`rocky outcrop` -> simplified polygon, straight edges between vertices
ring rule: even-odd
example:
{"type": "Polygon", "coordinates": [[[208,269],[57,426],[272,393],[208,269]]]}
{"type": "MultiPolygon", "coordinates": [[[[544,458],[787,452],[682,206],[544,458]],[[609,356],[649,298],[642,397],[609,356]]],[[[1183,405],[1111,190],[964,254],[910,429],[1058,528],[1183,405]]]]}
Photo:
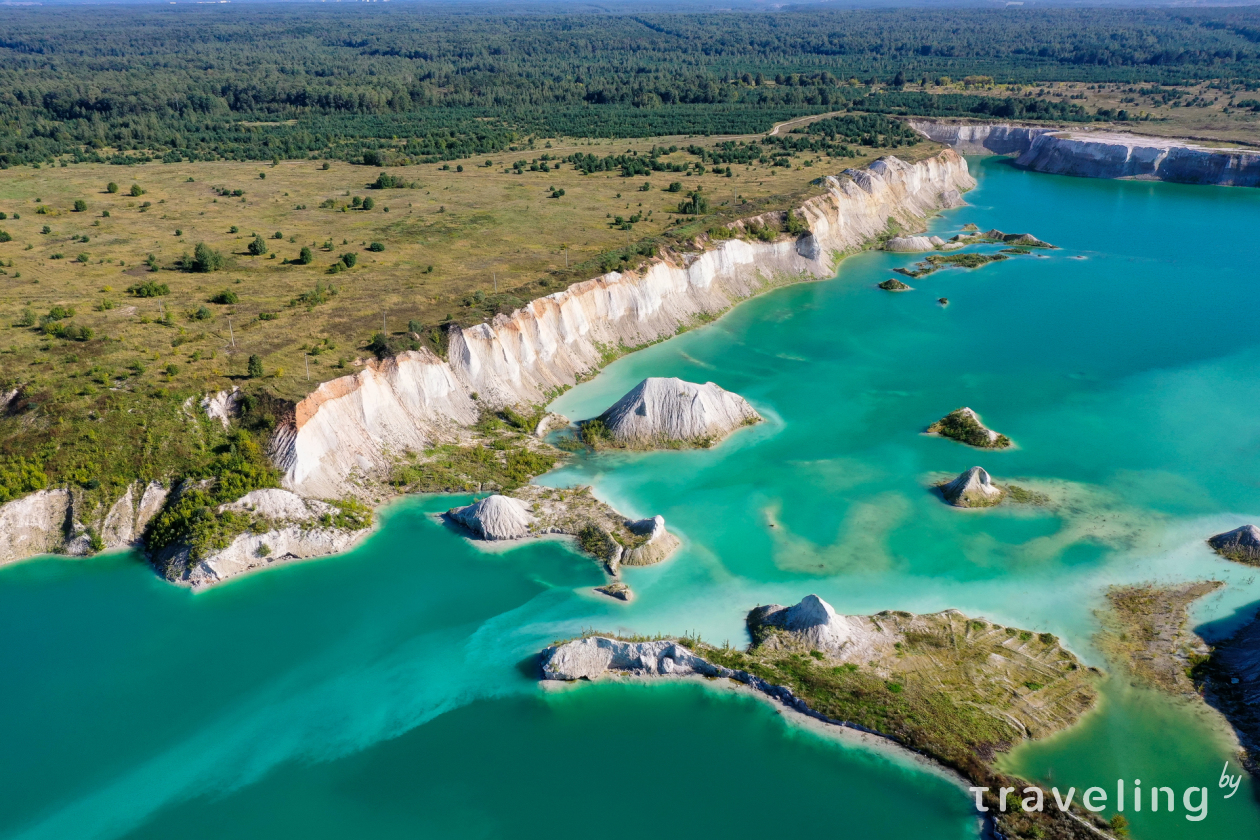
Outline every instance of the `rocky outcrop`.
{"type": "Polygon", "coordinates": [[[680,445],[709,446],[741,427],[759,422],[763,419],[742,397],[727,391],[711,382],[702,385],[675,378],[646,378],[590,424],[598,420],[603,437],[615,445],[636,448],[660,448],[680,445]]]}
{"type": "Polygon", "coordinates": [[[637,272],[612,272],[535,300],[516,312],[473,327],[451,330],[447,362],[426,353],[405,353],[385,363],[369,363],[362,372],[325,383],[297,405],[293,419],[279,428],[272,442],[272,456],[283,472],[283,486],[309,497],[334,497],[356,492],[352,475],[380,476],[390,467],[391,453],[430,446],[452,427],[473,423],[478,415],[473,393],[487,406],[535,405],[596,369],[608,358],[608,349],[631,348],[665,338],[752,295],[783,282],[833,276],[837,256],[868,246],[887,233],[890,219],[904,230],[921,230],[926,216],[961,202],[960,192],[975,186],[964,160],[950,149],[913,165],[888,156],[863,169],[824,178],[825,193],[797,208],[797,216],[809,225],[809,235],[766,242],[729,239],[698,253],[665,253],[637,272]]]}
{"type": "Polygon", "coordinates": [[[963,407],[952,412],[927,427],[926,433],[949,438],[974,447],[988,449],[1001,449],[1011,447],[1011,442],[1009,438],[985,426],[977,413],[968,407],[963,407]]]}
{"type": "Polygon", "coordinates": [[[57,489],[39,491],[0,506],[0,565],[47,553],[59,553],[71,556],[85,556],[99,551],[126,548],[139,544],[147,523],[162,509],[168,490],[160,482],[152,482],[146,485],[135,482],[128,486],[122,495],[107,508],[102,505],[90,505],[83,490],[57,489]]]}
{"type": "Polygon", "coordinates": [[[543,672],[545,679],[567,681],[597,678],[610,671],[626,672],[641,675],[680,676],[699,674],[706,676],[724,676],[732,672],[711,664],[675,641],[627,642],[600,636],[584,638],[546,649],[543,653],[543,672]]]}
{"type": "Polygon", "coordinates": [[[1056,247],[1028,233],[1009,234],[996,229],[992,229],[976,237],[977,238],[1019,246],[1056,249],[1056,247]]]}
{"type": "Polygon", "coordinates": [[[657,515],[651,518],[628,523],[627,527],[635,536],[646,537],[639,544],[624,549],[619,559],[619,564],[625,566],[642,566],[653,565],[667,559],[680,545],[680,540],[666,529],[664,517],[657,515]]]}
{"type": "Polygon", "coordinates": [[[965,124],[918,120],[911,120],[910,125],[931,139],[948,145],[965,154],[989,154],[1017,155],[1016,165],[1040,172],[1096,178],[1156,180],[1205,185],[1260,186],[1260,151],[1208,147],[1181,140],[1116,133],[995,124],[965,124]]]}
{"type": "Polygon", "coordinates": [[[945,500],[954,506],[967,508],[988,507],[998,504],[1002,499],[1004,494],[1002,489],[992,481],[988,473],[976,465],[954,479],[938,486],[945,500]]]}
{"type": "Polygon", "coordinates": [[[251,521],[249,528],[233,537],[226,547],[209,551],[199,559],[192,556],[192,547],[182,545],[174,547],[155,558],[155,565],[162,569],[184,571],[172,580],[198,589],[217,584],[261,568],[291,561],[325,556],[346,552],[371,531],[371,517],[347,517],[336,505],[317,500],[306,499],[281,489],[264,489],[250,492],[236,501],[219,506],[219,511],[248,514],[251,521]]]}
{"type": "Polygon", "coordinates": [[[634,600],[634,594],[628,585],[621,581],[614,581],[603,586],[595,587],[595,591],[608,596],[617,600],[628,602],[634,600]]]}
{"type": "Polygon", "coordinates": [[[1207,540],[1212,549],[1225,558],[1250,565],[1260,565],[1260,529],[1253,525],[1247,524],[1227,532],[1215,535],[1207,540]]]}
{"type": "Polygon", "coordinates": [[[208,418],[219,421],[225,430],[229,428],[231,419],[239,412],[242,395],[238,386],[229,391],[220,391],[213,394],[207,394],[202,400],[200,405],[208,418]]]}
{"type": "Polygon", "coordinates": [[[507,540],[527,537],[534,533],[536,521],[523,501],[507,496],[494,494],[469,505],[450,510],[447,515],[452,520],[462,525],[482,539],[493,540],[507,540]]]}

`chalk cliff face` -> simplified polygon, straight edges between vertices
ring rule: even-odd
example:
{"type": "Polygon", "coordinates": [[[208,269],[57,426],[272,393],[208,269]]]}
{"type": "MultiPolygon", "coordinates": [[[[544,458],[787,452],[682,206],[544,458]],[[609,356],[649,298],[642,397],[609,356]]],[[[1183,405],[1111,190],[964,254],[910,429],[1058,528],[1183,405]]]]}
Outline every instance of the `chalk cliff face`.
{"type": "Polygon", "coordinates": [[[476,421],[474,393],[488,406],[539,404],[551,394],[599,367],[609,349],[630,348],[676,334],[678,330],[779,282],[832,276],[838,254],[866,246],[886,231],[890,218],[907,230],[922,229],[925,216],[961,202],[960,193],[975,186],[963,158],[950,149],[912,165],[891,157],[874,162],[868,169],[825,178],[827,193],[805,203],[796,213],[811,227],[807,236],[767,243],[730,239],[700,253],[674,254],[655,260],[639,274],[612,272],[532,302],[508,316],[451,333],[447,363],[427,353],[408,354],[322,385],[298,405],[293,422],[279,429],[271,448],[286,487],[307,497],[341,497],[352,491],[346,480],[355,473],[371,476],[387,469],[391,453],[431,445],[449,427],[476,421]]]}
{"type": "Polygon", "coordinates": [[[0,566],[36,555],[55,552],[75,556],[93,553],[91,534],[98,536],[105,551],[127,547],[138,543],[150,519],[159,512],[167,496],[167,488],[155,481],[145,486],[137,482],[127,487],[124,493],[107,510],[103,507],[88,510],[81,491],[59,489],[39,491],[0,506],[0,566]]]}
{"type": "Polygon", "coordinates": [[[935,141],[944,143],[964,153],[1017,155],[1016,165],[1041,172],[1086,177],[1168,181],[1203,185],[1260,186],[1260,151],[1212,148],[1179,140],[1114,133],[1067,130],[1011,125],[973,125],[911,120],[911,126],[935,141]]]}
{"type": "Polygon", "coordinates": [[[372,474],[389,468],[390,456],[430,447],[456,426],[471,425],[479,416],[469,388],[456,378],[450,366],[430,351],[408,351],[382,363],[370,362],[361,372],[325,382],[297,405],[293,423],[280,428],[271,443],[272,457],[283,474],[285,486],[306,497],[337,498],[349,495],[345,480],[353,473],[372,474]]]}

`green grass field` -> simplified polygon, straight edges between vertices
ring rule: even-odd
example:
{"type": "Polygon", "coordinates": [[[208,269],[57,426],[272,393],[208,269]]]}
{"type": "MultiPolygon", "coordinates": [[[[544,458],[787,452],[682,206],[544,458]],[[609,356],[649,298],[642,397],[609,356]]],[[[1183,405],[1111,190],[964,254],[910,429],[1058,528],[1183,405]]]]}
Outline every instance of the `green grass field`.
{"type": "MultiPolygon", "coordinates": [[[[324,161],[154,163],[126,167],[97,164],[10,168],[0,172],[0,228],[10,236],[0,249],[0,386],[17,393],[0,417],[0,457],[35,459],[53,484],[102,474],[110,481],[177,473],[209,457],[179,435],[186,399],[236,385],[283,400],[296,401],[323,381],[354,371],[354,361],[371,357],[373,336],[384,328],[394,346],[405,346],[413,329],[429,335],[446,323],[474,324],[617,266],[633,265],[663,246],[678,246],[722,221],[792,205],[821,190],[819,177],[872,161],[881,150],[863,149],[858,159],[796,153],[787,166],[753,162],[698,173],[698,157],[681,149],[748,137],[630,141],[539,140],[529,149],[485,159],[384,169],[324,161]],[[688,166],[688,171],[622,177],[619,172],[582,173],[554,160],[578,152],[600,156],[646,152],[655,145],[683,147],[660,160],[688,166]],[[217,271],[180,268],[201,243],[223,258],[217,271]],[[689,192],[699,189],[709,208],[700,216],[676,213],[689,192]],[[407,185],[403,188],[369,189],[382,172],[407,185]],[[250,357],[261,360],[262,376],[250,376],[250,357]],[[298,261],[304,247],[312,257],[307,265],[298,261]],[[616,259],[631,249],[630,264],[616,259]],[[98,435],[90,447],[81,436],[98,435]],[[249,252],[256,241],[266,253],[249,252]]],[[[937,147],[926,143],[895,150],[909,160],[931,153],[937,147]]]]}

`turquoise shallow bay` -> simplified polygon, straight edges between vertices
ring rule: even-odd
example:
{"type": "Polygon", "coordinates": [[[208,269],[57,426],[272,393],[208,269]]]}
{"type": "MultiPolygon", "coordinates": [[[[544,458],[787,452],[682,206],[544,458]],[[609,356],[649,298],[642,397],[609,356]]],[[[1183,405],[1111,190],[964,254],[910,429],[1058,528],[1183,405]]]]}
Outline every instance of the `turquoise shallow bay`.
{"type": "MultiPolygon", "coordinates": [[[[1021,172],[1000,159],[970,160],[981,187],[932,226],[948,236],[966,222],[1035,234],[1063,250],[909,281],[916,291],[893,296],[873,288],[911,258],[869,252],[844,261],[837,280],[785,288],[741,305],[715,324],[624,358],[553,406],[573,418],[593,416],[648,374],[714,382],[744,395],[770,419],[709,451],[583,457],[542,480],[550,484],[588,483],[627,514],[664,514],[685,548],[662,566],[627,572],[639,600],[628,606],[589,593],[601,573],[559,542],[481,553],[430,519],[457,498],[410,499],[387,509],[382,530],[349,556],[269,571],[196,596],[163,584],[128,554],[84,562],[49,558],[0,569],[0,674],[0,838],[555,836],[696,836],[732,819],[749,830],[848,829],[862,837],[913,825],[924,838],[975,836],[966,796],[932,774],[787,724],[765,703],[692,685],[602,685],[545,693],[533,681],[526,659],[550,641],[589,628],[701,633],[708,640],[745,643],[741,617],[753,605],[818,593],[842,612],[958,609],[1003,623],[1056,633],[1093,665],[1106,666],[1091,646],[1102,592],[1110,582],[1218,578],[1230,584],[1198,605],[1195,621],[1227,623],[1260,597],[1252,570],[1215,559],[1203,537],[1260,516],[1260,338],[1244,325],[1260,301],[1247,244],[1260,224],[1260,191],[1062,178],[1021,172]],[[1066,500],[1063,510],[959,512],[927,493],[929,478],[975,465],[1066,500]],[[929,421],[966,404],[1018,444],[1012,452],[980,453],[918,433],[929,421]]],[[[1214,714],[1108,680],[1100,710],[1075,729],[1003,759],[1014,771],[1059,785],[1114,787],[1116,776],[1213,790],[1208,820],[1131,813],[1137,838],[1256,837],[1260,815],[1250,784],[1227,801],[1214,788],[1232,745],[1214,714]]]]}

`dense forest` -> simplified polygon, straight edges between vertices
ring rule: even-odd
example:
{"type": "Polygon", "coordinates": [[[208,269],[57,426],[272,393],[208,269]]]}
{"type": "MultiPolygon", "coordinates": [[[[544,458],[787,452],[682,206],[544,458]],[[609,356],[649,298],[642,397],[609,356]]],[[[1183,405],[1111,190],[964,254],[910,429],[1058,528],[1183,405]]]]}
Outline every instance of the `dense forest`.
{"type": "Polygon", "coordinates": [[[1059,80],[1161,83],[1214,79],[1260,82],[1260,9],[923,9],[680,14],[436,14],[415,6],[180,6],[158,7],[44,8],[6,7],[0,17],[0,164],[43,162],[58,154],[97,160],[101,150],[141,151],[164,159],[329,156],[352,158],[369,149],[389,148],[407,160],[446,159],[504,149],[528,133],[611,137],[755,132],[789,116],[850,108],[894,114],[923,113],[1086,120],[1092,116],[1062,103],[933,96],[904,89],[921,80],[985,76],[999,83],[1059,80]]]}

